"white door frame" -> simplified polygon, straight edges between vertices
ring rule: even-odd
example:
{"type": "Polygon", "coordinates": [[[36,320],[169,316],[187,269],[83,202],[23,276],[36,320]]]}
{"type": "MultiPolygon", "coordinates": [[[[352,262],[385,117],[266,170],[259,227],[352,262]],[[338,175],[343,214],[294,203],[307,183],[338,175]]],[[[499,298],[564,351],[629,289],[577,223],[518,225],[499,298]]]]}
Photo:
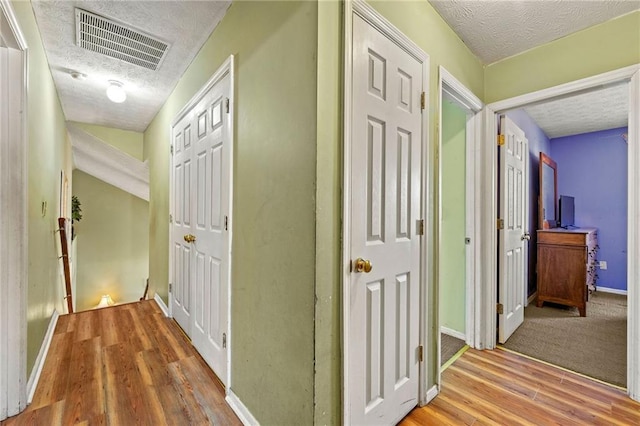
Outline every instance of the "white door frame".
{"type": "Polygon", "coordinates": [[[351,280],[349,243],[351,232],[351,185],[350,178],[351,174],[352,88],[352,79],[353,68],[352,47],[353,37],[352,18],[355,13],[417,59],[423,64],[422,83],[426,98],[426,105],[422,117],[422,199],[421,214],[425,222],[425,233],[421,243],[420,311],[419,344],[424,346],[424,359],[420,364],[418,401],[422,406],[437,395],[437,388],[435,384],[427,391],[427,381],[431,378],[435,383],[436,377],[430,377],[430,371],[437,361],[432,355],[428,343],[435,342],[433,315],[429,315],[428,306],[434,306],[431,295],[434,294],[435,280],[432,273],[434,264],[431,254],[433,249],[434,197],[433,181],[427,171],[433,169],[433,155],[428,144],[428,101],[430,94],[428,90],[429,56],[418,46],[395,27],[363,0],[344,0],[344,58],[343,103],[344,119],[343,172],[342,253],[343,257],[342,276],[343,299],[342,330],[342,341],[343,423],[349,424],[350,414],[349,410],[350,390],[348,384],[348,347],[350,343],[348,318],[350,319],[349,290],[351,280]]]}
{"type": "MultiPolygon", "coordinates": [[[[228,74],[230,78],[229,104],[229,192],[228,237],[228,259],[227,302],[227,363],[226,392],[229,393],[231,388],[231,345],[232,335],[231,308],[232,290],[231,281],[233,214],[233,176],[235,129],[234,97],[235,89],[234,55],[230,55],[220,66],[202,87],[176,115],[168,130],[170,145],[174,143],[171,138],[173,128],[196,106],[212,87],[228,74]]],[[[172,200],[174,192],[173,172],[173,156],[170,156],[169,169],[170,200],[172,200]]],[[[170,240],[169,245],[169,279],[171,280],[173,269],[173,252],[170,240]]],[[[168,300],[169,317],[173,318],[172,305],[172,293],[169,291],[168,300]]],[[[169,235],[171,235],[171,220],[168,225],[169,235]]],[[[174,211],[169,212],[173,218],[174,211]]]]}
{"type": "MultiPolygon", "coordinates": [[[[475,307],[475,296],[479,289],[479,269],[476,255],[480,249],[480,220],[478,200],[476,194],[480,194],[480,180],[475,178],[475,172],[479,167],[479,155],[482,136],[482,127],[481,112],[484,105],[478,97],[458,80],[443,66],[439,66],[439,100],[438,153],[442,152],[442,109],[444,98],[452,101],[467,114],[465,151],[466,155],[465,202],[465,236],[470,239],[470,243],[466,245],[466,278],[465,282],[466,292],[466,306],[465,343],[473,348],[477,348],[479,319],[475,307]]],[[[437,228],[437,262],[439,266],[442,240],[442,159],[440,154],[437,160],[438,175],[437,228]]],[[[439,293],[442,282],[440,270],[438,266],[437,287],[439,293]]],[[[440,352],[440,333],[438,333],[438,366],[441,365],[440,352]]],[[[437,329],[440,329],[439,307],[438,303],[437,329]]],[[[437,381],[440,383],[440,373],[437,381]]]]}
{"type": "Polygon", "coordinates": [[[26,306],[28,277],[28,218],[27,213],[28,165],[27,100],[28,70],[28,47],[10,2],[6,0],[0,0],[0,35],[11,48],[0,48],[5,59],[0,76],[0,158],[0,176],[2,184],[0,188],[0,208],[4,217],[0,224],[0,420],[18,413],[27,406],[27,374],[26,370],[27,328],[26,306]],[[11,79],[11,84],[4,83],[11,79]]]}
{"type": "Polygon", "coordinates": [[[602,86],[626,81],[631,83],[629,87],[630,92],[628,130],[628,273],[628,305],[627,386],[629,395],[636,400],[640,400],[640,265],[633,260],[640,258],[640,171],[638,167],[640,163],[640,63],[627,67],[497,102],[487,105],[483,111],[485,130],[485,138],[482,149],[482,168],[476,171],[476,178],[481,181],[482,193],[481,211],[482,219],[481,229],[482,241],[478,259],[482,269],[481,274],[482,289],[476,301],[476,308],[481,314],[480,346],[490,350],[496,347],[496,319],[497,247],[496,228],[497,208],[496,204],[497,146],[495,139],[497,132],[497,114],[534,103],[570,95],[602,86]]]}

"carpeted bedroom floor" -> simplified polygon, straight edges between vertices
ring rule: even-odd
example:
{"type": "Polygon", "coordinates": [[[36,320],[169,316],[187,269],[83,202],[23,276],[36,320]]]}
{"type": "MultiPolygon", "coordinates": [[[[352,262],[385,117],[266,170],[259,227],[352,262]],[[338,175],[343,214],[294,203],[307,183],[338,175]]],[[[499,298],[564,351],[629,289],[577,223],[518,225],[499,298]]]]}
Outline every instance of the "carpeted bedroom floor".
{"type": "Polygon", "coordinates": [[[503,346],[509,349],[621,387],[626,387],[627,311],[627,296],[596,292],[591,295],[587,308],[587,317],[580,317],[576,308],[545,303],[542,308],[537,308],[534,302],[525,308],[525,321],[503,346]]]}

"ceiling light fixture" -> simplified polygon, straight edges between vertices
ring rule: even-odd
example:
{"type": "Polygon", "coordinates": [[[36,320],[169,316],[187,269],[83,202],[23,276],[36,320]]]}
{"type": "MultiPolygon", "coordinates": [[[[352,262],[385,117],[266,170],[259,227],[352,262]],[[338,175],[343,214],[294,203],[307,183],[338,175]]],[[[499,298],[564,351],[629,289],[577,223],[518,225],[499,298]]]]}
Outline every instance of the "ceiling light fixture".
{"type": "Polygon", "coordinates": [[[109,86],[106,92],[108,97],[112,102],[117,103],[123,103],[126,99],[126,93],[121,82],[113,80],[109,80],[109,86]]]}

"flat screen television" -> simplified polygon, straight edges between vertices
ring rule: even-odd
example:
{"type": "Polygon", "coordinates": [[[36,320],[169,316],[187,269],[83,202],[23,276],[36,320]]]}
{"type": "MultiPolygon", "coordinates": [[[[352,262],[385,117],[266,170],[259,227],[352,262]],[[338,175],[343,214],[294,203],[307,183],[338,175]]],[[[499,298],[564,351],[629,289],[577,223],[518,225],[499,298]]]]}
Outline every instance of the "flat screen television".
{"type": "Polygon", "coordinates": [[[571,196],[561,195],[559,201],[560,228],[567,228],[574,225],[575,219],[575,205],[574,207],[575,199],[571,196]]]}

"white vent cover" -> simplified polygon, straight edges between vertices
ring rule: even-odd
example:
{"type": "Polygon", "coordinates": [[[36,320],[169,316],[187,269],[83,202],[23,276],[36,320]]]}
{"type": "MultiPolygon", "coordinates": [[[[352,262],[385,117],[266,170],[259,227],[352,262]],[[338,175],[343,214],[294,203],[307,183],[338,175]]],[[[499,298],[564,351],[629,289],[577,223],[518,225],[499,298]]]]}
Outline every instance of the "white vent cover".
{"type": "Polygon", "coordinates": [[[161,40],[135,29],[78,8],[76,8],[76,44],[83,48],[153,70],[157,70],[166,55],[169,45],[161,40]]]}

